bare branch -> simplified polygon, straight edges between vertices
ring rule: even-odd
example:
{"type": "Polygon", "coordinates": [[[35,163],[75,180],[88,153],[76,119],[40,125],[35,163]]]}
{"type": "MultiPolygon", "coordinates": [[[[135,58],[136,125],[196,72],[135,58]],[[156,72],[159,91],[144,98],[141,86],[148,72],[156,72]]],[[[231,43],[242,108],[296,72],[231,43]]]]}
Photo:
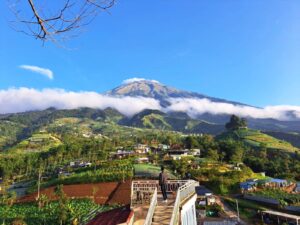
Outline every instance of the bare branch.
{"type": "MultiPolygon", "coordinates": [[[[12,27],[17,31],[35,37],[35,38],[43,41],[51,41],[57,43],[57,42],[66,40],[66,36],[72,37],[77,36],[83,26],[88,25],[97,15],[100,11],[106,11],[115,5],[115,0],[61,0],[59,6],[53,3],[49,3],[54,6],[43,9],[41,4],[42,0],[27,0],[28,7],[23,7],[23,10],[19,9],[24,2],[22,3],[18,0],[14,0],[15,2],[9,5],[9,7],[15,16],[16,21],[12,22],[14,26],[12,27]],[[57,12],[50,14],[50,8],[57,12]],[[15,25],[21,25],[24,24],[21,28],[16,28],[15,25]]],[[[6,0],[9,1],[13,0],[6,0]]]]}

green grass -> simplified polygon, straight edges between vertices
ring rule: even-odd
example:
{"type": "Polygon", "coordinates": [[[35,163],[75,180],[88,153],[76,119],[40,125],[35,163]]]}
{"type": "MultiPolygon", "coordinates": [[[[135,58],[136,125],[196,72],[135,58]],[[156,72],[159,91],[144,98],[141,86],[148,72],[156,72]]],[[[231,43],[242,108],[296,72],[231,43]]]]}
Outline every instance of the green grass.
{"type": "MultiPolygon", "coordinates": [[[[150,164],[134,164],[135,174],[135,176],[140,177],[154,178],[158,178],[160,171],[161,171],[160,166],[158,166],[150,164]]],[[[169,179],[176,179],[176,176],[171,173],[172,172],[167,169],[166,168],[167,175],[169,179]]]]}
{"type": "Polygon", "coordinates": [[[17,150],[25,152],[31,152],[46,151],[53,147],[55,147],[63,143],[56,137],[51,134],[47,133],[35,133],[37,134],[33,134],[30,138],[28,138],[22,141],[12,148],[9,150],[17,150]]]}
{"type": "Polygon", "coordinates": [[[295,205],[299,205],[300,203],[300,195],[298,194],[291,194],[278,189],[273,189],[269,188],[271,189],[265,189],[255,192],[251,193],[251,195],[259,196],[269,198],[275,199],[281,202],[285,202],[288,204],[295,205]]]}
{"type": "Polygon", "coordinates": [[[152,113],[148,115],[143,117],[142,119],[143,123],[144,128],[145,127],[154,129],[155,128],[159,128],[172,129],[172,126],[165,121],[163,116],[158,114],[157,114],[152,113]]]}
{"type": "Polygon", "coordinates": [[[283,150],[289,152],[294,152],[300,149],[298,149],[288,142],[277,139],[269,135],[262,133],[261,132],[257,130],[247,129],[238,129],[240,130],[229,132],[228,132],[220,136],[221,139],[226,138],[232,138],[237,140],[241,140],[250,145],[255,147],[259,147],[261,144],[265,144],[267,148],[274,149],[278,149],[283,150]]]}
{"type": "MultiPolygon", "coordinates": [[[[266,210],[266,208],[262,206],[251,201],[244,200],[242,199],[238,199],[238,203],[240,215],[241,218],[252,222],[254,218],[255,219],[257,211],[260,210],[266,210]]],[[[223,197],[224,201],[233,209],[236,211],[236,199],[235,199],[228,197],[223,197]]]]}

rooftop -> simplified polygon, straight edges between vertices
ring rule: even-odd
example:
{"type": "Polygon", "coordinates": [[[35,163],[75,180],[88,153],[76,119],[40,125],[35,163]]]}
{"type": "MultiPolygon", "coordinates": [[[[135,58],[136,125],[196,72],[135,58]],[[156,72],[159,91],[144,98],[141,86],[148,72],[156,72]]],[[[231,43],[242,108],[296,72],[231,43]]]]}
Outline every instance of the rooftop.
{"type": "Polygon", "coordinates": [[[86,225],[115,225],[119,224],[124,223],[127,221],[130,216],[131,212],[129,205],[125,207],[122,207],[105,212],[99,214],[86,225]]]}

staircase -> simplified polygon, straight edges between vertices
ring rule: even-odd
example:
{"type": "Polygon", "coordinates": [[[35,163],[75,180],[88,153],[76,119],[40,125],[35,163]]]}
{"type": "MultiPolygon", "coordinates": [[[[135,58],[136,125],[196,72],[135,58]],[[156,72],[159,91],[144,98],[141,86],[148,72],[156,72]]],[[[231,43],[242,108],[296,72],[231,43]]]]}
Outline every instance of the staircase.
{"type": "Polygon", "coordinates": [[[158,203],[156,207],[155,208],[152,225],[169,225],[171,220],[173,209],[175,201],[175,196],[174,196],[170,194],[168,196],[168,201],[166,202],[163,201],[163,198],[161,194],[158,194],[158,203]]]}
{"type": "Polygon", "coordinates": [[[143,180],[139,181],[133,181],[131,190],[131,209],[133,209],[135,218],[134,225],[177,225],[182,223],[185,225],[197,225],[195,210],[195,206],[193,202],[187,206],[183,212],[183,216],[181,218],[181,204],[185,205],[185,202],[188,200],[196,201],[195,196],[195,187],[199,185],[199,183],[195,181],[191,180],[171,180],[167,182],[167,188],[168,198],[167,202],[164,202],[160,188],[157,181],[149,180],[143,180]]]}

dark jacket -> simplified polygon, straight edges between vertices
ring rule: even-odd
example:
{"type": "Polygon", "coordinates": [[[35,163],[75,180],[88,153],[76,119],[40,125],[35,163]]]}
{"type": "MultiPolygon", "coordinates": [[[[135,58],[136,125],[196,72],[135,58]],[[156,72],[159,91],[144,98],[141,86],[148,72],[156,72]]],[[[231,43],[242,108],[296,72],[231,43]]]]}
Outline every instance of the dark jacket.
{"type": "Polygon", "coordinates": [[[165,172],[161,172],[159,175],[159,185],[162,185],[167,183],[167,178],[168,180],[167,175],[165,172]]]}

